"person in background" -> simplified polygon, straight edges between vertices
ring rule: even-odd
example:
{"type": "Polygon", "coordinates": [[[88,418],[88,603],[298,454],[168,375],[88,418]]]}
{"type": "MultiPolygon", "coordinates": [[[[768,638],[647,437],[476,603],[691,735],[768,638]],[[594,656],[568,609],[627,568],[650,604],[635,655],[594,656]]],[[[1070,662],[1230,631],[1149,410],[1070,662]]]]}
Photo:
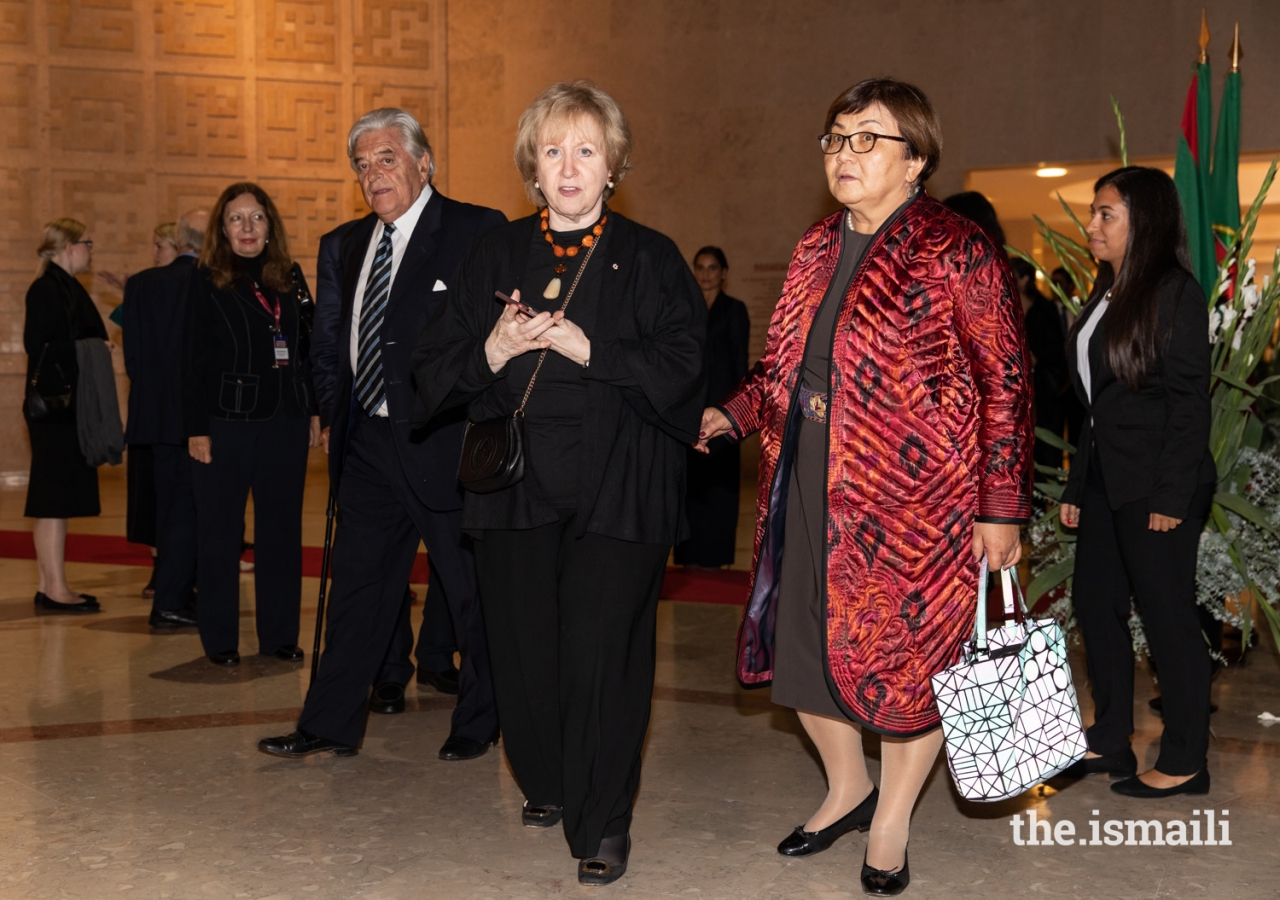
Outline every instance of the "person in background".
{"type": "MultiPolygon", "coordinates": [[[[173,262],[181,253],[177,236],[177,223],[168,222],[157,225],[153,231],[151,248],[153,267],[163,267],[173,262]]],[[[122,275],[104,270],[100,270],[95,273],[109,284],[123,292],[131,275],[122,275]]],[[[111,322],[118,326],[122,326],[123,309],[122,304],[114,309],[108,317],[111,322]]]]}
{"type": "Polygon", "coordinates": [[[978,191],[967,191],[948,196],[942,201],[945,206],[978,225],[996,248],[1005,254],[1006,237],[995,210],[989,200],[978,191]]]}
{"type": "MultiPolygon", "coordinates": [[[[686,508],[691,536],[675,546],[675,564],[713,569],[732,564],[734,560],[740,497],[740,445],[728,435],[710,442],[708,455],[688,448],[686,508]]],[[[720,247],[708,246],[698,250],[694,257],[693,271],[708,308],[706,348],[706,405],[711,405],[729,393],[747,373],[750,323],[745,304],[723,292],[723,287],[728,268],[726,257],[720,247]]]]}
{"type": "Polygon", "coordinates": [[[207,210],[195,210],[185,213],[176,224],[174,238],[179,254],[170,262],[134,274],[125,285],[122,322],[125,365],[130,381],[128,422],[125,437],[129,450],[130,507],[130,540],[137,541],[132,531],[136,504],[140,506],[144,494],[150,496],[150,509],[156,552],[152,580],[154,597],[149,620],[151,627],[164,631],[197,625],[194,611],[197,551],[197,526],[191,464],[183,425],[181,380],[186,296],[210,218],[207,210]],[[135,466],[143,458],[151,460],[152,478],[148,491],[134,490],[135,466]]]}
{"type": "Polygon", "coordinates": [[[78,437],[76,404],[78,375],[76,341],[88,339],[108,340],[105,326],[93,301],[75,276],[91,267],[93,243],[85,225],[71,218],[59,218],[47,224],[37,252],[41,260],[40,273],[27,292],[23,339],[27,357],[27,396],[23,409],[31,444],[31,464],[24,515],[34,519],[33,536],[39,571],[39,583],[34,602],[37,613],[95,613],[101,611],[97,598],[71,590],[65,574],[65,548],[68,518],[99,516],[100,508],[97,468],[87,461],[78,437]]]}
{"type": "Polygon", "coordinates": [[[198,626],[206,655],[217,666],[239,665],[239,566],[248,493],[253,491],[255,528],[255,603],[259,653],[288,661],[302,661],[304,652],[297,646],[301,595],[301,517],[308,448],[321,444],[310,373],[309,335],[313,305],[300,268],[290,257],[284,225],[272,199],[257,185],[243,181],[225,188],[212,210],[196,274],[190,281],[185,313],[182,368],[183,422],[192,466],[198,525],[198,626]]]}
{"type": "Polygon", "coordinates": [[[1087,231],[1099,269],[1093,290],[1070,334],[1067,353],[1073,385],[1088,413],[1060,506],[1061,524],[1078,529],[1072,597],[1085,648],[1096,719],[1086,732],[1089,753],[1062,774],[1071,777],[1103,772],[1125,779],[1111,784],[1112,791],[1139,799],[1207,793],[1211,785],[1207,764],[1212,666],[1196,607],[1197,552],[1217,483],[1217,469],[1209,445],[1211,423],[1209,318],[1205,295],[1192,275],[1180,202],[1173,180],[1160,169],[1127,166],[1097,180],[1087,231]],[[1138,774],[1138,761],[1132,748],[1134,656],[1128,620],[1135,602],[1159,673],[1164,723],[1156,765],[1138,774]]]}
{"type": "MultiPolygon", "coordinates": [[[[1028,345],[1032,356],[1034,377],[1036,425],[1063,439],[1065,414],[1063,398],[1069,387],[1065,347],[1066,337],[1054,304],[1036,289],[1036,267],[1022,258],[1013,258],[1011,263],[1021,299],[1028,345]]],[[[1063,451],[1038,438],[1035,445],[1035,460],[1039,464],[1058,469],[1063,468],[1063,451]]]]}

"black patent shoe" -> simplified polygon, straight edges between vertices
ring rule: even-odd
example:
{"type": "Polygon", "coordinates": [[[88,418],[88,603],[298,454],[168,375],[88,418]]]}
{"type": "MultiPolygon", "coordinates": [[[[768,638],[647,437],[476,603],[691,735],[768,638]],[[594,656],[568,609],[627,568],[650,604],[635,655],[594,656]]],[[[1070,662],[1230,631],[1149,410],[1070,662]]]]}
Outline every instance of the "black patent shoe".
{"type": "Polygon", "coordinates": [[[1210,778],[1207,768],[1203,768],[1187,781],[1169,788],[1155,788],[1144,783],[1136,775],[1111,785],[1111,790],[1118,794],[1143,799],[1158,799],[1181,794],[1196,795],[1208,794],[1210,786],[1210,778]]]}
{"type": "Polygon", "coordinates": [[[183,611],[153,610],[149,617],[149,626],[154,629],[163,629],[168,630],[180,628],[190,628],[197,627],[198,623],[193,614],[183,611]]]}
{"type": "Polygon", "coordinates": [[[459,695],[459,673],[457,668],[440,671],[430,671],[419,669],[417,673],[418,684],[427,684],[443,694],[454,695],[459,695]]]}
{"type": "Polygon", "coordinates": [[[533,806],[526,801],[521,812],[521,822],[525,827],[542,828],[551,827],[560,822],[562,817],[562,807],[553,805],[533,806]]]}
{"type": "Polygon", "coordinates": [[[1107,773],[1113,778],[1127,778],[1136,774],[1137,768],[1136,756],[1129,746],[1123,750],[1093,758],[1086,757],[1081,759],[1064,769],[1057,777],[1077,779],[1098,773],[1107,773]]]}
{"type": "Polygon", "coordinates": [[[854,830],[867,831],[870,827],[878,800],[878,788],[874,787],[867,797],[851,811],[831,825],[814,832],[805,831],[800,825],[778,845],[777,852],[783,855],[794,857],[806,856],[826,850],[840,837],[854,830]]]}
{"type": "Polygon", "coordinates": [[[902,893],[910,883],[910,875],[906,849],[904,847],[904,861],[902,867],[893,871],[880,870],[869,866],[866,862],[865,852],[860,878],[864,892],[869,895],[884,896],[894,896],[902,893]]]}
{"type": "Polygon", "coordinates": [[[270,755],[287,758],[299,758],[322,752],[329,752],[338,757],[350,757],[358,754],[357,748],[342,744],[302,730],[297,730],[287,735],[265,738],[259,741],[257,746],[260,751],[270,755]]]}
{"type": "Polygon", "coordinates": [[[233,650],[228,652],[220,653],[212,653],[208,654],[209,661],[215,665],[229,668],[238,666],[240,662],[240,656],[238,652],[233,650]]]}
{"type": "Polygon", "coordinates": [[[374,686],[369,703],[370,712],[387,715],[403,713],[406,708],[404,686],[392,683],[383,683],[374,686]]]}
{"type": "Polygon", "coordinates": [[[36,592],[34,599],[34,604],[37,614],[88,614],[100,612],[100,608],[96,601],[84,600],[78,603],[61,603],[50,598],[42,592],[36,592]]]}
{"type": "Polygon", "coordinates": [[[599,886],[611,884],[619,879],[626,872],[631,844],[629,834],[621,836],[603,838],[598,853],[608,853],[608,856],[599,856],[580,860],[578,867],[578,880],[580,884],[599,886]]]}
{"type": "Polygon", "coordinates": [[[295,645],[288,645],[277,649],[273,655],[278,659],[289,662],[298,662],[304,660],[304,653],[302,649],[295,645]]]}
{"type": "Polygon", "coordinates": [[[443,744],[438,754],[438,758],[445,761],[463,761],[477,758],[484,755],[490,747],[497,744],[497,736],[486,742],[481,742],[468,738],[451,734],[443,744]]]}

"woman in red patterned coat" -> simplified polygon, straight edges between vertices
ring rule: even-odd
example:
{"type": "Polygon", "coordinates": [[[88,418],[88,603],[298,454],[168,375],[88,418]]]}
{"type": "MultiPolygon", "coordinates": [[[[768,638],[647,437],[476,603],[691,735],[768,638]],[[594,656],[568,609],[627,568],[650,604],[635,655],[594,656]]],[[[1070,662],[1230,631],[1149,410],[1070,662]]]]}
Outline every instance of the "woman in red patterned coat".
{"type": "Polygon", "coordinates": [[[761,432],[760,493],[752,589],[739,640],[739,678],[748,686],[772,682],[773,701],[796,708],[824,763],[830,792],[818,811],[779,845],[779,853],[798,857],[820,851],[849,830],[871,830],[861,881],[868,894],[897,894],[909,881],[906,850],[911,809],[943,743],[929,677],[956,662],[974,623],[978,561],[985,554],[992,570],[1017,564],[1020,554],[1019,527],[1031,514],[1032,389],[1017,292],[1004,255],[976,226],[948,210],[920,188],[936,168],[942,140],[937,116],[920,90],[892,79],[864,81],[838,96],[828,113],[821,142],[831,194],[846,207],[809,228],[795,251],[769,331],[765,357],[727,398],[704,413],[701,439],[761,432]],[[873,786],[862,753],[861,728],[882,734],[881,787],[873,786]]]}

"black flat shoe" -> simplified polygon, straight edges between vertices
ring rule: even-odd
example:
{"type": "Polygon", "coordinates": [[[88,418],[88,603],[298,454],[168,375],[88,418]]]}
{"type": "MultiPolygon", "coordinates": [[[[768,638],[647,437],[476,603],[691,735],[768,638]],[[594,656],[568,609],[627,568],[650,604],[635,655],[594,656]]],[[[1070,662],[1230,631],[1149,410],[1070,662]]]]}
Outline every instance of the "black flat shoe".
{"type": "Polygon", "coordinates": [[[393,683],[382,683],[374,686],[369,703],[370,712],[387,715],[403,713],[406,707],[404,687],[393,683]]]}
{"type": "Polygon", "coordinates": [[[486,742],[480,742],[467,738],[451,734],[439,751],[438,758],[445,761],[463,761],[477,758],[487,753],[488,749],[497,743],[497,738],[486,742]]]}
{"type": "Polygon", "coordinates": [[[97,603],[84,600],[78,603],[63,603],[53,600],[42,592],[36,592],[34,599],[34,605],[38,614],[88,614],[100,612],[100,608],[97,603]]]}
{"type": "Polygon", "coordinates": [[[96,596],[83,593],[78,593],[77,596],[79,596],[84,603],[95,609],[99,607],[99,603],[96,596]]]}
{"type": "Polygon", "coordinates": [[[609,854],[580,860],[578,867],[578,880],[580,884],[600,886],[610,884],[618,880],[626,872],[631,844],[629,834],[617,837],[607,837],[602,840],[598,853],[609,854]]]}
{"type": "Polygon", "coordinates": [[[1170,788],[1154,788],[1142,782],[1136,775],[1111,785],[1111,790],[1118,794],[1143,799],[1158,799],[1181,794],[1196,795],[1208,794],[1210,786],[1210,778],[1207,768],[1203,768],[1187,781],[1170,788]]]}
{"type": "Polygon", "coordinates": [[[904,847],[904,862],[900,869],[892,871],[881,870],[869,866],[866,862],[865,852],[860,878],[864,892],[869,895],[884,896],[894,896],[902,893],[910,883],[909,868],[906,849],[904,847]]]}
{"type": "Polygon", "coordinates": [[[526,801],[521,812],[521,822],[525,827],[544,828],[552,827],[561,821],[563,811],[561,806],[550,805],[532,806],[526,801]]]}
{"type": "Polygon", "coordinates": [[[812,832],[805,831],[802,826],[797,826],[777,847],[777,852],[783,855],[793,857],[806,856],[826,850],[840,837],[854,830],[867,831],[870,827],[878,800],[878,788],[874,787],[867,797],[851,811],[828,827],[812,832]]]}
{"type": "Polygon", "coordinates": [[[183,611],[171,611],[153,610],[149,617],[149,627],[156,629],[172,629],[197,627],[198,623],[194,615],[183,611]]]}
{"type": "Polygon", "coordinates": [[[419,669],[417,673],[417,679],[419,683],[429,685],[441,693],[456,696],[459,692],[458,670],[454,669],[432,672],[419,669]]]}
{"type": "Polygon", "coordinates": [[[287,758],[299,758],[327,751],[338,757],[350,757],[358,754],[357,748],[339,743],[302,730],[297,730],[287,735],[265,738],[259,741],[257,746],[260,751],[270,755],[287,758]]]}
{"type": "Polygon", "coordinates": [[[225,653],[212,653],[207,655],[210,662],[216,665],[224,667],[235,667],[239,665],[240,661],[240,656],[238,652],[233,650],[225,653]]]}
{"type": "Polygon", "coordinates": [[[304,653],[302,649],[295,645],[288,645],[275,650],[274,657],[281,660],[291,662],[298,662],[304,660],[304,653]]]}
{"type": "Polygon", "coordinates": [[[1127,778],[1136,774],[1137,768],[1137,759],[1131,748],[1127,747],[1123,750],[1093,758],[1084,757],[1071,765],[1054,777],[1077,779],[1096,773],[1107,773],[1113,778],[1127,778]]]}

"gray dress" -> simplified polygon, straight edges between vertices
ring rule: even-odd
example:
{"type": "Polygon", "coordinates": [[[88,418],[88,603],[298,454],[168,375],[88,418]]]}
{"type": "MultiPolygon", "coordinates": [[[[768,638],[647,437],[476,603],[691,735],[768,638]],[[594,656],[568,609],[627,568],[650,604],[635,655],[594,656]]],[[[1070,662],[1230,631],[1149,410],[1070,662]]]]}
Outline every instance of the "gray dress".
{"type": "MultiPolygon", "coordinates": [[[[827,424],[798,416],[798,444],[789,482],[775,637],[772,701],[780,705],[834,718],[847,719],[833,698],[827,680],[823,616],[823,554],[826,542],[825,527],[827,424]]],[[[807,336],[803,370],[803,385],[813,391],[828,393],[831,351],[838,312],[873,236],[852,231],[846,224],[838,266],[807,336]]]]}

